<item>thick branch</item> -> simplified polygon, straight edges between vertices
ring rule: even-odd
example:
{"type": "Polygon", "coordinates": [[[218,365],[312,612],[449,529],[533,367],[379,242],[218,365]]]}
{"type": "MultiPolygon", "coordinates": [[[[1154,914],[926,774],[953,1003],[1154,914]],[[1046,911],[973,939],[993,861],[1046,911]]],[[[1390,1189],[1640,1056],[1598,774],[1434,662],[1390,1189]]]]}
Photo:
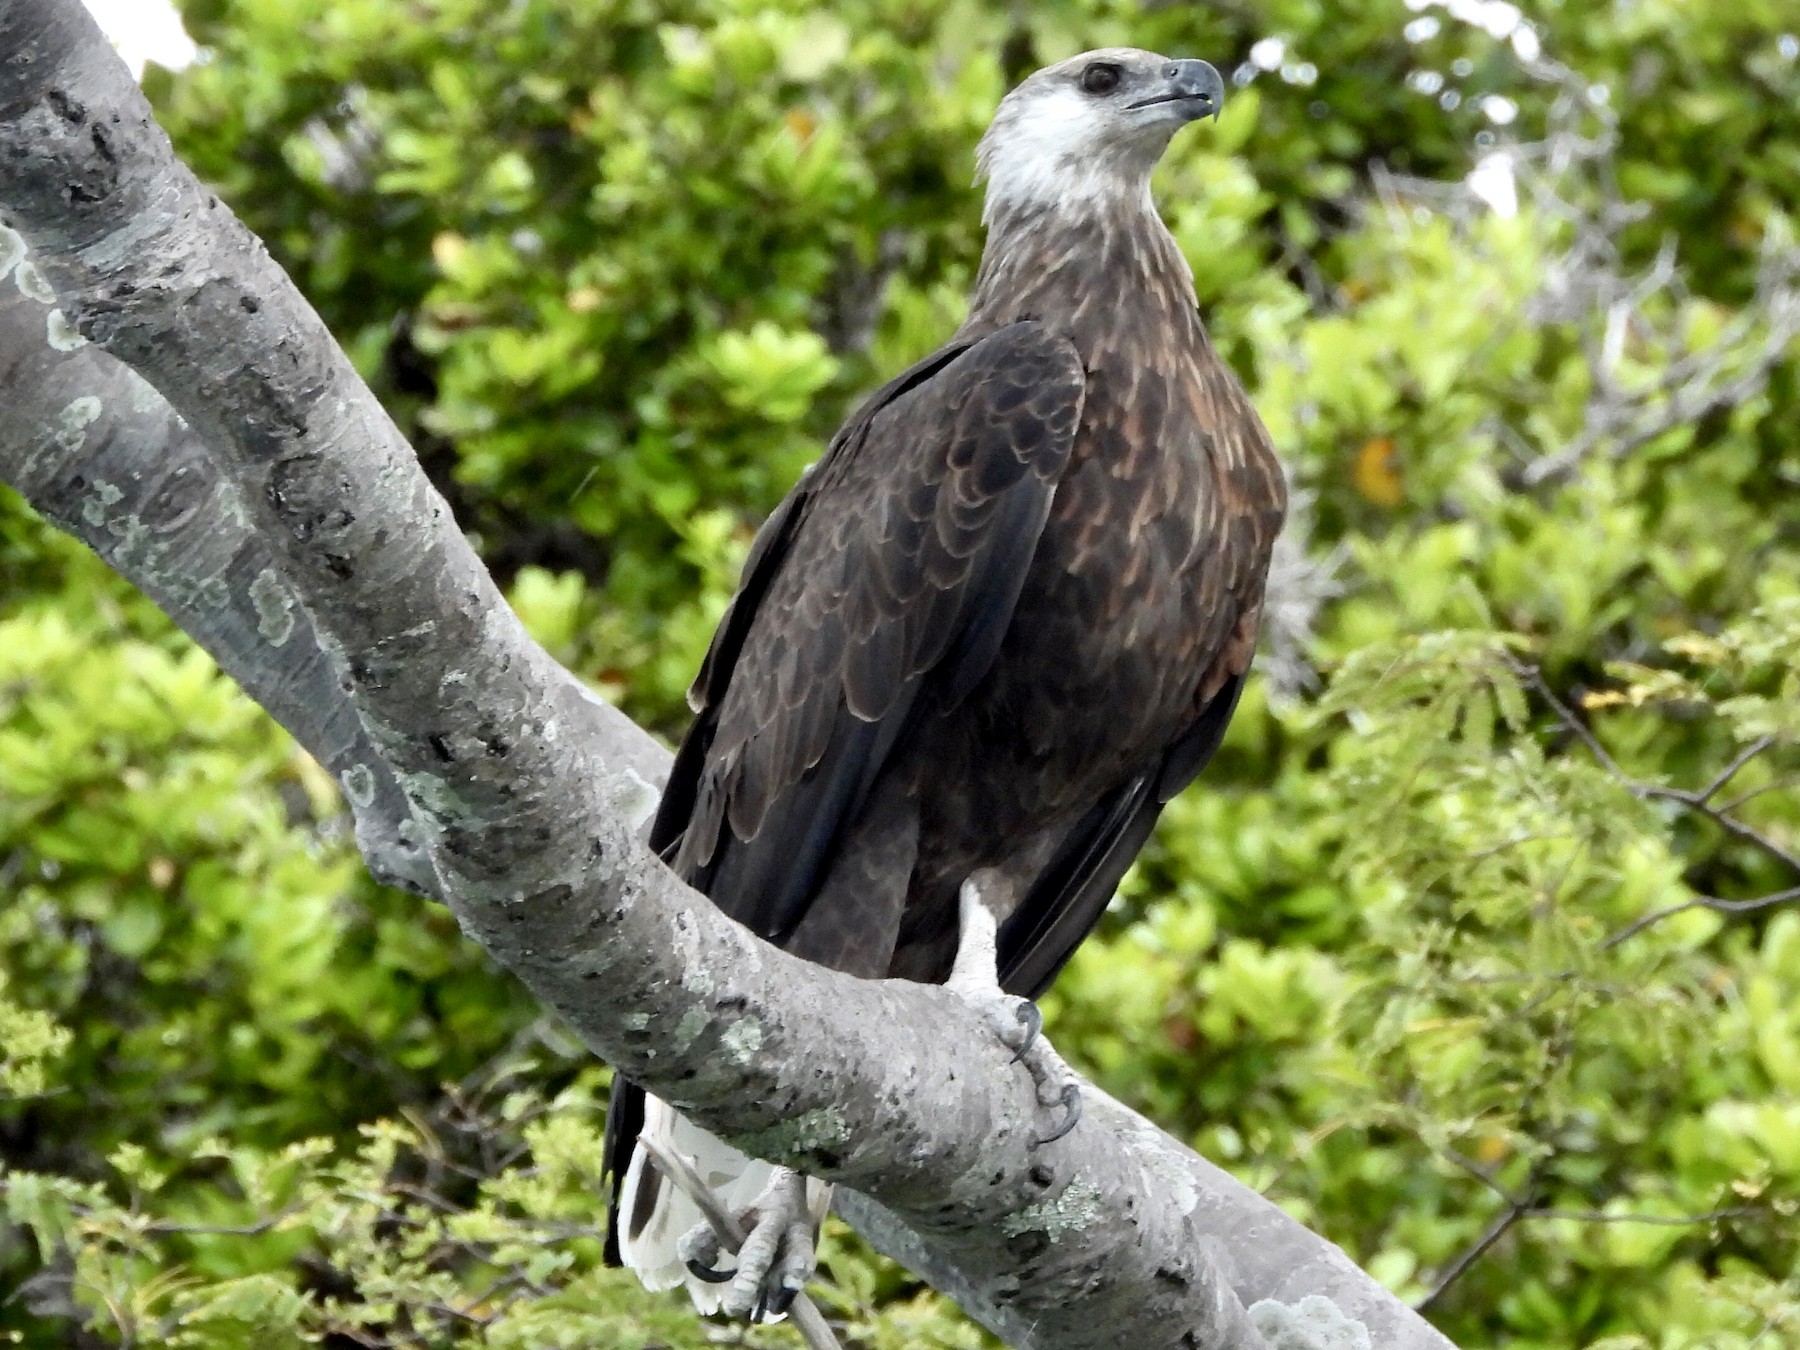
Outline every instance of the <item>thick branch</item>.
{"type": "Polygon", "coordinates": [[[210,460],[209,452],[161,396],[128,368],[91,347],[68,326],[16,232],[0,226],[0,386],[9,390],[8,414],[0,423],[0,479],[16,489],[47,519],[79,538],[159,605],[333,774],[353,811],[359,847],[378,879],[425,895],[436,885],[397,783],[338,690],[338,681],[277,561],[210,460]]]}
{"type": "MultiPolygon", "coordinates": [[[[188,420],[220,477],[248,524],[272,552],[366,737],[404,794],[442,897],[468,931],[616,1066],[753,1152],[850,1185],[905,1221],[924,1269],[955,1272],[965,1304],[1025,1346],[1257,1346],[1256,1325],[1301,1346],[1308,1317],[1385,1347],[1445,1344],[1335,1250],[1123,1108],[1101,1103],[1068,1139],[1034,1150],[1041,1121],[1029,1081],[961,1002],[938,988],[844,978],[763,945],[681,884],[638,844],[633,825],[653,797],[640,732],[623,727],[525,636],[390,421],[262,246],[177,163],[135,87],[76,0],[0,0],[0,200],[78,331],[137,370],[188,420]]],[[[234,625],[218,641],[250,667],[268,663],[234,625]]],[[[33,460],[32,474],[66,474],[75,464],[33,460]]],[[[211,574],[244,586],[249,564],[211,574]]],[[[165,602],[185,614],[192,604],[170,589],[165,602]]]]}
{"type": "MultiPolygon", "coordinates": [[[[378,880],[433,897],[438,887],[397,780],[374,746],[339,685],[343,675],[324,654],[308,614],[286,578],[286,563],[255,525],[213,454],[153,387],[75,332],[17,232],[0,224],[0,386],[8,391],[7,415],[0,423],[0,481],[9,484],[58,527],[80,539],[160,606],[334,776],[353,814],[359,848],[378,880]]],[[[629,769],[660,786],[668,756],[653,739],[570,677],[564,677],[616,730],[629,769]]]]}

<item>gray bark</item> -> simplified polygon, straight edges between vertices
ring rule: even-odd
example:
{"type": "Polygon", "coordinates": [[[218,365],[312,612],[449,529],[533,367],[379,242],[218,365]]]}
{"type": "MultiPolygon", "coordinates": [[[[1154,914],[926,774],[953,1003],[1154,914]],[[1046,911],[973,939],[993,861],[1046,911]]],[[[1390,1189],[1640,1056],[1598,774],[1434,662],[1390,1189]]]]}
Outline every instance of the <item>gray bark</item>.
{"type": "Polygon", "coordinates": [[[852,979],[790,958],[732,923],[668,872],[636,839],[667,754],[560,668],[524,634],[398,432],[313,313],[252,235],[178,163],[133,82],[77,0],[0,0],[0,217],[29,246],[0,307],[0,475],[149,593],[339,778],[374,870],[444,901],[469,933],[616,1067],[750,1152],[841,1183],[850,1220],[1015,1345],[1037,1347],[1447,1346],[1447,1342],[1326,1242],[1132,1112],[1090,1089],[1086,1118],[1066,1139],[1035,1149],[1044,1122],[1028,1078],[967,1005],[938,987],[852,979]]]}
{"type": "Polygon", "coordinates": [[[17,287],[0,290],[0,386],[9,390],[9,415],[0,422],[0,476],[52,523],[83,541],[161,607],[334,776],[353,811],[359,848],[377,880],[432,895],[436,884],[397,782],[371,744],[350,704],[336,693],[337,676],[275,558],[203,445],[159,394],[128,368],[74,335],[15,231],[0,227],[0,283],[11,274],[17,287]]]}

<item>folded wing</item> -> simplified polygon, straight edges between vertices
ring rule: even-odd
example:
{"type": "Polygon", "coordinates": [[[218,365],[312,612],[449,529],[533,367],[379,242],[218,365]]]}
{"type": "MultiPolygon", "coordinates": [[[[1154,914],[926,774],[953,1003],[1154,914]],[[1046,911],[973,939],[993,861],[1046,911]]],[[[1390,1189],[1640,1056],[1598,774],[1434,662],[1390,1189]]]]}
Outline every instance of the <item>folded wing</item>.
{"type": "Polygon", "coordinates": [[[990,667],[1006,630],[1080,421],[1086,379],[1073,344],[1035,323],[1022,322],[934,355],[874,395],[765,525],[691,694],[698,717],[678,756],[651,838],[682,874],[735,918],[777,942],[804,917],[843,833],[854,821],[923,698],[938,709],[962,699],[990,667]]]}

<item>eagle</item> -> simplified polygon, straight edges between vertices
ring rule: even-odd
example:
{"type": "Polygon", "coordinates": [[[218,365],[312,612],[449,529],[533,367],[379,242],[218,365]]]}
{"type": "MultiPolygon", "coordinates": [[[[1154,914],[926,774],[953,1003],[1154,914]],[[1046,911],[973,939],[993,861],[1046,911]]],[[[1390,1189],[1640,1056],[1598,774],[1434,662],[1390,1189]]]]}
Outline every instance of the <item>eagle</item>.
{"type": "MultiPolygon", "coordinates": [[[[868,396],[760,529],[689,695],[696,717],[677,754],[649,839],[680,876],[736,920],[792,954],[856,976],[979,986],[981,965],[1024,1025],[1018,1047],[1065,1132],[1079,1113],[1079,1095],[1046,1068],[1029,1009],[1096,923],[1167,802],[1199,773],[1218,748],[1252,662],[1273,543],[1285,517],[1285,479],[1263,423],[1202,325],[1189,266],[1151,200],[1150,175],[1180,126],[1220,112],[1225,85],[1207,62],[1109,47],[1036,71],[1005,96],[976,152],[987,236],[967,319],[946,344],[868,396]]],[[[627,1082],[615,1084],[606,1153],[614,1187],[608,1251],[656,1288],[686,1281],[703,1311],[778,1312],[811,1270],[810,1235],[826,1204],[823,1186],[748,1160],[627,1082]],[[662,1174],[642,1136],[689,1161],[726,1206],[758,1221],[732,1271],[691,1200],[662,1174]]]]}

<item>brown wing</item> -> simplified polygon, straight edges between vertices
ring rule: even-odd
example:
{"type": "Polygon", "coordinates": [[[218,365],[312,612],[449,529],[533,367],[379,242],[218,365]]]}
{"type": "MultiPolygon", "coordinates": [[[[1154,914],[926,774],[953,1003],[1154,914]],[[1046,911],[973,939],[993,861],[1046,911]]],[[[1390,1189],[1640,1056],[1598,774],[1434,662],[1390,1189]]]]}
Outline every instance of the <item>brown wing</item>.
{"type": "Polygon", "coordinates": [[[680,751],[651,836],[680,873],[754,931],[778,941],[805,915],[844,827],[854,819],[928,685],[935,707],[959,701],[990,667],[1010,618],[1080,420],[1086,377],[1072,343],[1025,321],[930,358],[873,396],[766,524],[691,696],[699,715],[680,751]]]}
{"type": "Polygon", "coordinates": [[[1047,989],[1081,942],[1099,920],[1122,878],[1149,838],[1166,803],[1194,779],[1217,750],[1241,692],[1245,676],[1236,675],[1208,703],[1197,723],[1150,766],[1102,799],[1077,823],[1022,903],[1000,928],[997,955],[1001,986],[1009,993],[1035,1000],[1047,989]]]}
{"type": "MultiPolygon", "coordinates": [[[[1195,588],[1209,619],[1201,626],[1174,624],[1169,630],[1192,645],[1172,668],[1203,671],[1187,725],[1170,742],[1152,747],[1131,774],[1084,813],[997,936],[1001,985],[1011,993],[1036,999],[1048,986],[1102,914],[1128,867],[1149,837],[1164,806],[1202,771],[1218,748],[1237,703],[1253,656],[1270,551],[1285,511],[1285,485],[1259,419],[1230,371],[1208,350],[1199,371],[1203,396],[1199,419],[1206,426],[1218,497],[1204,546],[1206,559],[1195,588]]],[[[1096,547],[1120,547],[1135,535],[1133,528],[1095,530],[1096,547]]],[[[1123,560],[1100,570],[1109,577],[1124,577],[1131,565],[1123,560]]],[[[1083,725],[1076,710],[1067,718],[1047,718],[1065,728],[1083,725]]],[[[1084,510],[1084,523],[1100,520],[1103,510],[1084,510]]],[[[1134,429],[1140,441],[1155,429],[1141,426],[1134,429]]]]}

